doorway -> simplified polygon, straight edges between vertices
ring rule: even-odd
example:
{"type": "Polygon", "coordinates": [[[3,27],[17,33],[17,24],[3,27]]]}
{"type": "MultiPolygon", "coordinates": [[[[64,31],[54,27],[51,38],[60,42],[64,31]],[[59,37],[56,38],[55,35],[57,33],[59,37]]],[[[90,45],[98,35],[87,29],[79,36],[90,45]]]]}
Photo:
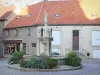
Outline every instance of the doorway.
{"type": "Polygon", "coordinates": [[[21,45],[17,44],[5,44],[4,47],[5,47],[4,52],[5,55],[8,55],[15,52],[16,50],[19,51],[19,46],[21,45]]]}
{"type": "Polygon", "coordinates": [[[79,30],[73,30],[73,37],[72,42],[73,40],[72,49],[75,51],[79,51],[79,30]]]}

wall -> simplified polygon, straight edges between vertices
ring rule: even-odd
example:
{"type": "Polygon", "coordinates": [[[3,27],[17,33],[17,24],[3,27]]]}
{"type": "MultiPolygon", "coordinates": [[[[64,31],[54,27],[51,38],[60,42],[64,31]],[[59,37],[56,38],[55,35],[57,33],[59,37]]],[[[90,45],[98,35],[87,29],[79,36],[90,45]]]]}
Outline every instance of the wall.
{"type": "MultiPolygon", "coordinates": [[[[72,37],[73,39],[72,35],[72,31],[75,30],[79,30],[79,51],[85,54],[86,55],[85,53],[87,52],[91,53],[91,58],[93,55],[93,50],[96,49],[100,49],[100,47],[92,46],[92,30],[97,29],[97,30],[100,29],[100,26],[81,26],[83,25],[76,26],[72,26],[68,25],[70,26],[49,26],[49,27],[54,29],[52,30],[60,30],[61,32],[61,46],[60,44],[61,55],[64,56],[66,55],[66,51],[67,52],[70,50],[72,50],[72,37]]],[[[19,30],[19,35],[17,37],[13,36],[14,34],[14,30],[16,29],[10,29],[10,34],[9,34],[10,36],[9,37],[5,37],[4,40],[18,40],[18,39],[22,40],[22,43],[26,43],[27,45],[27,50],[26,48],[27,52],[25,53],[30,54],[37,54],[33,52],[37,50],[35,48],[34,51],[33,50],[31,44],[31,43],[35,43],[37,42],[36,39],[37,35],[36,31],[37,33],[37,28],[35,27],[31,27],[31,36],[27,36],[27,28],[21,28],[17,29],[19,30]]],[[[42,27],[44,26],[40,26],[38,27],[42,27]]]]}
{"type": "MultiPolygon", "coordinates": [[[[72,31],[75,30],[79,30],[79,51],[83,53],[84,53],[85,56],[87,52],[89,52],[91,56],[90,57],[94,56],[93,55],[93,49],[97,47],[92,47],[92,31],[93,29],[97,30],[95,29],[100,29],[100,26],[84,26],[80,25],[78,26],[51,26],[49,27],[54,29],[52,30],[60,30],[61,32],[61,43],[60,48],[62,57],[63,56],[67,54],[65,53],[70,51],[68,50],[72,50],[72,37],[73,39],[72,35],[72,31]]],[[[99,48],[100,50],[100,47],[99,48]]]]}
{"type": "Polygon", "coordinates": [[[3,57],[4,52],[3,54],[4,48],[4,46],[2,41],[3,35],[3,27],[5,22],[3,21],[1,21],[0,24],[0,57],[3,57]]]}
{"type": "MultiPolygon", "coordinates": [[[[31,27],[30,30],[30,34],[32,35],[28,36],[27,33],[27,27],[23,28],[25,27],[21,28],[18,28],[18,36],[15,36],[16,29],[10,29],[9,32],[9,36],[4,36],[4,40],[22,40],[22,43],[26,43],[26,54],[37,54],[35,53],[36,51],[36,47],[34,48],[32,47],[32,43],[36,43],[36,30],[37,28],[35,27],[31,27]]],[[[5,29],[5,31],[6,31],[6,30],[5,29]]],[[[4,32],[4,34],[5,34],[5,33],[4,32]]]]}

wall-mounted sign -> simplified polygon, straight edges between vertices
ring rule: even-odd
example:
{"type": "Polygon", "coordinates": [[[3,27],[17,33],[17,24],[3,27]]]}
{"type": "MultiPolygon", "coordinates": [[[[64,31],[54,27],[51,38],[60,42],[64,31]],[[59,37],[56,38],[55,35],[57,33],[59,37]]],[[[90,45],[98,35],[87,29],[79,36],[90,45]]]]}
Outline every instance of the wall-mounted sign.
{"type": "Polygon", "coordinates": [[[15,44],[6,44],[6,47],[15,47],[15,44]]]}

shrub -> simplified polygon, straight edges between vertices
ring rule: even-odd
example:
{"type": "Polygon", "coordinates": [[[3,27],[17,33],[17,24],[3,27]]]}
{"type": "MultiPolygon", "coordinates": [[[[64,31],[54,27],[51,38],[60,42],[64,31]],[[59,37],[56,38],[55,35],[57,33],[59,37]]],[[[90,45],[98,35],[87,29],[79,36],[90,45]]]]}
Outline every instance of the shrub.
{"type": "Polygon", "coordinates": [[[81,58],[74,52],[70,52],[65,60],[65,64],[70,66],[74,66],[73,67],[81,65],[81,58]]]}
{"type": "Polygon", "coordinates": [[[44,61],[45,60],[37,56],[35,56],[31,58],[25,66],[27,68],[31,68],[44,69],[48,69],[49,68],[48,64],[44,61]]]}
{"type": "Polygon", "coordinates": [[[50,59],[49,57],[46,56],[43,56],[43,55],[42,56],[34,56],[30,60],[26,62],[25,60],[24,63],[20,63],[20,66],[25,67],[25,68],[50,69],[50,68],[54,68],[57,65],[57,61],[55,59],[50,59]],[[25,63],[25,64],[24,64],[25,63]]]}
{"type": "Polygon", "coordinates": [[[10,55],[8,58],[8,63],[10,64],[14,64],[15,62],[15,64],[19,61],[17,61],[15,56],[10,55]]]}
{"type": "Polygon", "coordinates": [[[15,64],[19,63],[22,58],[23,60],[23,57],[24,53],[20,51],[20,52],[17,51],[13,53],[8,59],[8,63],[11,64],[15,64]]]}
{"type": "Polygon", "coordinates": [[[20,67],[24,67],[25,69],[27,62],[28,64],[28,61],[22,60],[21,59],[20,66],[20,67]]]}
{"type": "Polygon", "coordinates": [[[56,59],[52,59],[48,58],[50,59],[46,59],[46,62],[49,66],[49,68],[53,68],[57,66],[58,63],[56,59]]]}
{"type": "Polygon", "coordinates": [[[70,52],[69,54],[68,52],[68,57],[77,57],[79,56],[75,53],[77,52],[70,52]]]}

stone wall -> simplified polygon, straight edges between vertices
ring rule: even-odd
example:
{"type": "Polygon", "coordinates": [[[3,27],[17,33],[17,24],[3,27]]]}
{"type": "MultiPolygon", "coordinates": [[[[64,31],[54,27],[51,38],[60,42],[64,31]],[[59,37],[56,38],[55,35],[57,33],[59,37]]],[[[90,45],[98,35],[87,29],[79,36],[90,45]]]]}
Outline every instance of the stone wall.
{"type": "Polygon", "coordinates": [[[3,36],[3,31],[4,21],[0,21],[0,57],[3,57],[3,44],[2,40],[3,36]]]}

